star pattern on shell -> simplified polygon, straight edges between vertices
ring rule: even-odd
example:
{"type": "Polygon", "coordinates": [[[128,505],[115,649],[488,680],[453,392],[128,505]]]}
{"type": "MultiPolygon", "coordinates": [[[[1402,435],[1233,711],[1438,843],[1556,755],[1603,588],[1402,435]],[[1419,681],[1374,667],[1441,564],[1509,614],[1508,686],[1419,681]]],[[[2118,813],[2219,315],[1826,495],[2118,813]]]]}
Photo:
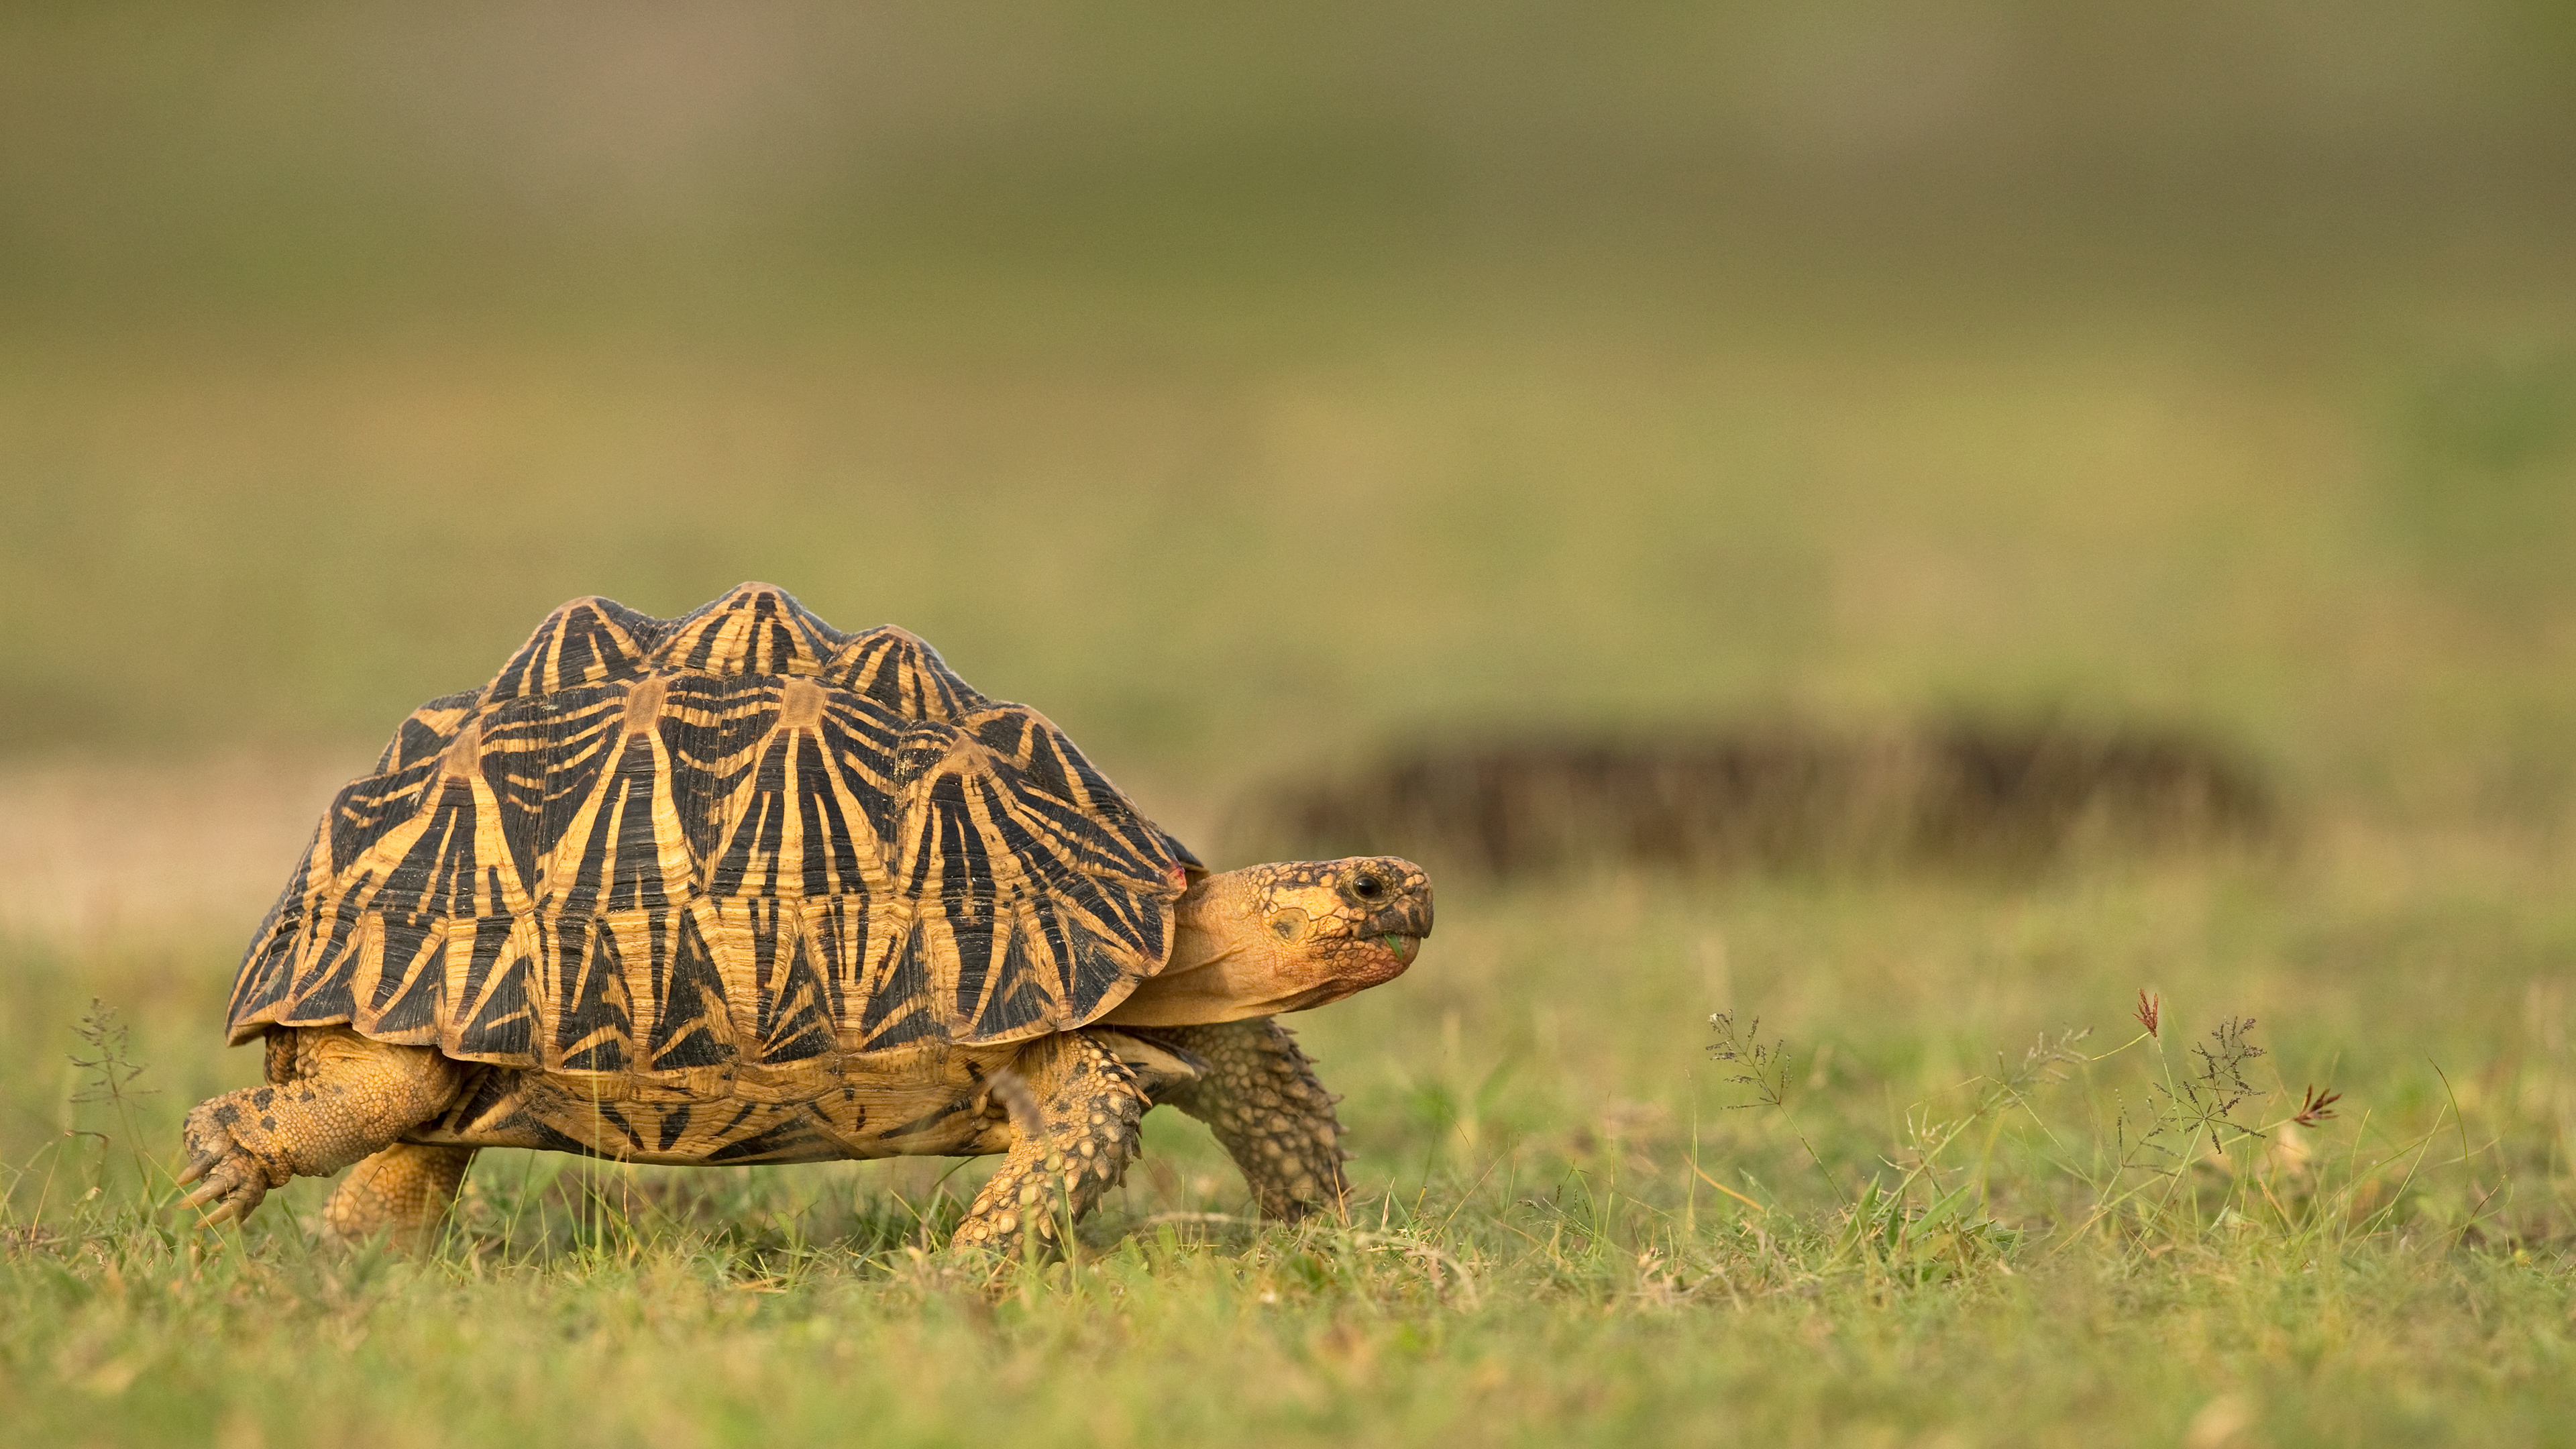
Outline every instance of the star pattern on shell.
{"type": "Polygon", "coordinates": [[[1127,801],[1042,714],[978,694],[917,637],[891,626],[842,634],[776,587],[748,582],[684,618],[660,620],[593,596],[559,607],[484,688],[429,701],[403,722],[373,771],[341,790],[243,960],[228,1012],[235,1043],[278,1027],[349,1024],[368,1037],[504,1066],[657,1078],[915,1046],[1012,1042],[1081,1026],[1113,1007],[1168,958],[1173,905],[1200,864],[1127,801]]]}

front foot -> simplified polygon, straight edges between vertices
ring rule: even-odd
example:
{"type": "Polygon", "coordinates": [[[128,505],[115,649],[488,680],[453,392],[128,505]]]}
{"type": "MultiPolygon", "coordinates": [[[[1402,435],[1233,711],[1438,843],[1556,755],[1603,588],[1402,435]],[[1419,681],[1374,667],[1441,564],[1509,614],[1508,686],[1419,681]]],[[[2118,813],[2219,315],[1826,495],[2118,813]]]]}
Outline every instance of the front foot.
{"type": "Polygon", "coordinates": [[[1010,1110],[1018,1140],[1002,1165],[979,1193],[952,1239],[952,1250],[963,1256],[1010,1260],[1032,1251],[1049,1260],[1062,1254],[1064,1232],[1118,1182],[1140,1148],[1139,1123],[1149,1103],[1130,1068],[1088,1035],[1073,1033],[1040,1042],[1022,1055],[1015,1071],[997,1075],[994,1087],[1010,1110]]]}
{"type": "Polygon", "coordinates": [[[1173,1085],[1163,1099],[1205,1123],[1240,1168],[1265,1219],[1294,1222],[1313,1212],[1337,1210],[1348,1191],[1334,1097],[1321,1084],[1292,1034],[1273,1018],[1173,1029],[1156,1033],[1207,1063],[1198,1079],[1173,1085]]]}
{"type": "Polygon", "coordinates": [[[262,1107],[251,1099],[269,1094],[274,1089],[258,1088],[226,1094],[200,1104],[186,1117],[182,1134],[189,1156],[177,1179],[179,1185],[201,1184],[181,1200],[181,1207],[201,1209],[201,1221],[208,1226],[241,1221],[260,1204],[269,1190],[283,1185],[293,1173],[286,1164],[251,1150],[235,1136],[233,1128],[262,1107]]]}

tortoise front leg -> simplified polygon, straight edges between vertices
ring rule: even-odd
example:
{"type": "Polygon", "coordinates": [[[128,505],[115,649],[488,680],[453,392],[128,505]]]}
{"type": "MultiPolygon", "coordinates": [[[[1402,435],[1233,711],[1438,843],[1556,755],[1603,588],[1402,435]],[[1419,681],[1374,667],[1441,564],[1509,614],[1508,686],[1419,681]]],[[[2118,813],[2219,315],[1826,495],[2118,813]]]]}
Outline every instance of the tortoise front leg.
{"type": "Polygon", "coordinates": [[[228,1093],[201,1103],[187,1115],[183,1130],[189,1156],[179,1182],[204,1181],[181,1205],[206,1208],[207,1223],[241,1219],[256,1207],[267,1191],[298,1175],[324,1176],[392,1145],[404,1133],[445,1109],[465,1077],[465,1068],[430,1048],[397,1046],[371,1041],[344,1027],[296,1029],[293,1050],[271,1052],[271,1085],[228,1093]]]}
{"type": "Polygon", "coordinates": [[[979,1193],[952,1239],[952,1248],[1016,1257],[1031,1243],[1049,1257],[1061,1249],[1060,1235],[1118,1182],[1141,1146],[1139,1123],[1150,1104],[1131,1070],[1100,1043],[1079,1031],[1042,1038],[1018,1056],[1008,1077],[997,1077],[993,1089],[1009,1107],[1017,1138],[1005,1161],[979,1193]]]}
{"type": "Polygon", "coordinates": [[[1337,1207],[1347,1190],[1334,1097],[1321,1086],[1291,1033],[1274,1018],[1258,1018],[1216,1025],[1155,1029],[1153,1037],[1200,1058],[1207,1066],[1197,1079],[1175,1083],[1157,1093],[1157,1098],[1206,1123],[1242,1171],[1264,1217],[1292,1221],[1319,1207],[1337,1207]]]}

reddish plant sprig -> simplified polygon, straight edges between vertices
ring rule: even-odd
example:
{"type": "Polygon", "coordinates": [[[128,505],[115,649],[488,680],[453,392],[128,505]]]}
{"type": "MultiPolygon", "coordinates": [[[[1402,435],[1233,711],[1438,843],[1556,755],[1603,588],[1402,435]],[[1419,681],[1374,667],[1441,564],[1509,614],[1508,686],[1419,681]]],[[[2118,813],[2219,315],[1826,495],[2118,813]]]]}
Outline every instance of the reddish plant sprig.
{"type": "Polygon", "coordinates": [[[2321,1092],[2312,1085],[2303,1090],[2303,1106],[2290,1120],[2302,1126],[2313,1127],[2322,1121],[2337,1116],[2331,1105],[2341,1100],[2341,1093],[2334,1091],[2321,1092]]]}
{"type": "Polygon", "coordinates": [[[2160,997],[2141,989],[2138,995],[2138,1003],[2133,1014],[2141,1023],[2152,1038],[2160,1039],[2160,997]]]}

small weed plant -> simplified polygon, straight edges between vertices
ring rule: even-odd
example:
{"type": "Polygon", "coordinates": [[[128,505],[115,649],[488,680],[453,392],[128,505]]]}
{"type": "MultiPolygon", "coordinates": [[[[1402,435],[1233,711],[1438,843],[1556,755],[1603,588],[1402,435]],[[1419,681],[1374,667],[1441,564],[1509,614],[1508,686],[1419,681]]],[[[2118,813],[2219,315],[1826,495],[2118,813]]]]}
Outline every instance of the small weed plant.
{"type": "MultiPolygon", "coordinates": [[[[1941,1096],[1904,1107],[1894,1147],[1856,1172],[1837,1173],[1796,1118],[1790,1045],[1728,1010],[1711,1015],[1708,1055],[1733,1071],[1723,1080],[1741,1096],[1728,1109],[1775,1114],[1840,1200],[1817,1272],[1856,1271],[1902,1285],[1922,1285],[2092,1242],[2131,1257],[2155,1258],[2259,1231],[2304,1258],[2391,1231],[2435,1144],[2456,1120],[2456,1105],[2422,1133],[2397,1141],[2329,1137],[2343,1117],[2341,1092],[2258,1080],[2256,1064],[2267,1057],[2249,1017],[2226,1016],[2180,1051],[2171,1049],[2160,997],[2141,990],[2134,1013],[2138,1033],[2107,1052],[2090,1052],[2091,1028],[2044,1033],[2016,1057],[1998,1053],[1991,1068],[1941,1096]]],[[[2489,1189],[2455,1231],[2473,1237],[2497,1191],[2489,1189]]],[[[2479,1155],[2461,1132],[2459,1159],[2431,1166],[2462,1166],[2479,1155]]],[[[1724,1188],[1767,1218],[1777,1208],[1724,1188]]]]}

